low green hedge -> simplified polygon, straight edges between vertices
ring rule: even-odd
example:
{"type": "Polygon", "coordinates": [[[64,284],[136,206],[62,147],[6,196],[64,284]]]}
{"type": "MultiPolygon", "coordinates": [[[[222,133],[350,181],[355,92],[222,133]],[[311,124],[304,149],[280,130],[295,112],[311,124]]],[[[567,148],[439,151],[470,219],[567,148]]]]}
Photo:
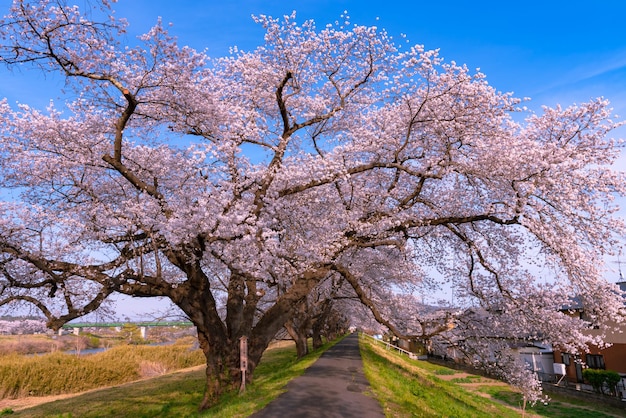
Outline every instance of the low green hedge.
{"type": "Polygon", "coordinates": [[[610,394],[614,394],[616,386],[620,382],[621,376],[617,372],[609,370],[591,369],[585,369],[583,372],[583,378],[593,387],[594,391],[601,393],[605,393],[605,387],[607,388],[610,394]]]}

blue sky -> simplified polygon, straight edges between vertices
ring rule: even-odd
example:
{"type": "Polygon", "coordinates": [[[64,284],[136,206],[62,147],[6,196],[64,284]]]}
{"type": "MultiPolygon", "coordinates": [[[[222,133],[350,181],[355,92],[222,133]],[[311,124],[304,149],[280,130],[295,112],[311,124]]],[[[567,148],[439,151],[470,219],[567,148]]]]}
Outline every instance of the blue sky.
{"type": "MultiPolygon", "coordinates": [[[[251,20],[251,14],[264,14],[278,17],[296,10],[299,22],[314,18],[319,28],[338,19],[346,9],[352,22],[384,28],[401,43],[401,33],[412,43],[422,44],[429,49],[439,48],[442,57],[448,61],[467,64],[470,69],[480,68],[491,85],[501,91],[512,92],[518,97],[531,97],[530,107],[538,111],[541,105],[569,104],[582,102],[600,96],[610,99],[617,114],[626,119],[626,0],[569,1],[534,0],[518,1],[462,1],[458,0],[422,1],[309,0],[305,1],[257,0],[234,1],[194,0],[120,0],[114,5],[118,17],[126,17],[130,23],[130,36],[145,32],[161,17],[165,23],[172,23],[171,33],[178,37],[180,45],[188,45],[200,50],[206,49],[214,57],[226,55],[232,45],[248,51],[263,42],[263,30],[251,20]]],[[[35,73],[10,74],[0,67],[0,97],[43,106],[59,94],[55,90],[62,84],[54,78],[43,80],[35,73]],[[32,76],[38,77],[39,83],[32,82],[32,76]]],[[[141,303],[135,298],[128,311],[131,315],[150,310],[153,302],[141,303]]],[[[9,0],[0,0],[0,15],[7,9],[9,0]]],[[[626,138],[626,129],[622,128],[614,134],[626,138]]],[[[74,0],[82,7],[88,0],[74,0]]]]}
{"type": "MultiPolygon", "coordinates": [[[[339,19],[346,9],[353,23],[380,26],[401,41],[400,34],[406,34],[410,42],[425,45],[427,49],[439,48],[444,59],[466,64],[471,69],[480,68],[487,76],[488,81],[498,90],[515,93],[517,97],[532,97],[531,107],[537,109],[542,105],[569,104],[588,100],[593,97],[603,96],[611,100],[617,113],[626,116],[626,4],[621,0],[572,1],[528,0],[522,2],[445,0],[441,1],[400,1],[308,0],[304,1],[262,0],[221,1],[191,0],[175,2],[171,0],[120,0],[115,5],[117,16],[129,18],[131,36],[147,31],[160,15],[165,23],[174,23],[171,32],[178,37],[180,44],[208,50],[209,54],[216,57],[228,54],[228,48],[235,45],[248,51],[262,42],[263,30],[251,20],[251,14],[265,14],[277,17],[296,11],[299,20],[314,19],[319,27],[339,19]]],[[[24,98],[32,83],[27,76],[17,80],[0,69],[0,95],[15,100],[45,104],[56,92],[46,96],[45,89],[24,98]]],[[[0,7],[10,4],[8,0],[0,0],[0,7]]],[[[79,5],[84,6],[88,0],[75,0],[79,5]]],[[[48,84],[53,84],[55,80],[48,78],[48,84]]]]}
{"type": "Polygon", "coordinates": [[[439,48],[444,59],[467,64],[470,69],[480,68],[494,88],[503,91],[513,91],[517,97],[532,97],[532,107],[585,101],[599,95],[609,98],[618,112],[626,115],[626,5],[622,0],[573,1],[529,0],[521,2],[487,1],[361,1],[346,0],[284,1],[272,0],[222,1],[120,0],[117,6],[119,16],[128,16],[132,30],[145,31],[160,15],[166,23],[173,22],[172,33],[179,36],[179,42],[200,49],[206,48],[213,57],[227,54],[229,47],[235,45],[242,49],[252,49],[262,41],[263,30],[251,21],[251,14],[264,14],[278,17],[296,10],[299,20],[314,19],[320,27],[339,19],[346,9],[353,23],[380,26],[400,40],[400,34],[405,34],[411,42],[425,45],[427,49],[439,48]]]}

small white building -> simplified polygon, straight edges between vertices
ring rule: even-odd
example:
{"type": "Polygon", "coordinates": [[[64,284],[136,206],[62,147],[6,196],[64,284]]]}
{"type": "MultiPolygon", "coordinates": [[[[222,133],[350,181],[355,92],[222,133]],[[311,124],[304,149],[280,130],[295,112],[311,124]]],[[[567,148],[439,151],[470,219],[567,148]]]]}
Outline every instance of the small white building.
{"type": "Polygon", "coordinates": [[[541,381],[552,381],[554,378],[554,355],[552,347],[548,345],[536,344],[537,343],[515,348],[518,353],[521,360],[526,364],[528,369],[537,373],[538,377],[541,381]]]}

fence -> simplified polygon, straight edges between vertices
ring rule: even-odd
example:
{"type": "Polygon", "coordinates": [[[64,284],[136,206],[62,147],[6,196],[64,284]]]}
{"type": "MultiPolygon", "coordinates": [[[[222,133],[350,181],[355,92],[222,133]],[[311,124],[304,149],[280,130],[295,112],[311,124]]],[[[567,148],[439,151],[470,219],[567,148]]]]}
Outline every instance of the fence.
{"type": "Polygon", "coordinates": [[[617,407],[626,409],[626,403],[618,397],[603,395],[586,390],[582,390],[581,385],[560,386],[543,381],[542,386],[545,392],[547,392],[548,396],[552,393],[580,399],[589,402],[589,401],[611,405],[617,407]]]}
{"type": "Polygon", "coordinates": [[[397,350],[398,352],[402,354],[406,354],[409,358],[413,359],[417,359],[417,355],[416,354],[401,348],[397,346],[382,340],[376,338],[370,335],[365,333],[361,333],[362,336],[365,336],[374,341],[385,346],[387,350],[397,350]]]}

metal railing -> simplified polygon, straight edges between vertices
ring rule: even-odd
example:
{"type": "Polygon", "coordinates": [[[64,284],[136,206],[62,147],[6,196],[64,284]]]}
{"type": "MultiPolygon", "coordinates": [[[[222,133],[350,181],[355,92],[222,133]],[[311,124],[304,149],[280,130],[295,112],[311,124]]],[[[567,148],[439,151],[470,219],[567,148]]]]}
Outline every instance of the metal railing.
{"type": "Polygon", "coordinates": [[[167,327],[180,326],[184,327],[193,326],[193,323],[189,321],[139,321],[137,322],[123,322],[95,323],[66,323],[61,327],[65,329],[82,328],[109,328],[122,327],[126,325],[141,327],[167,327]]]}
{"type": "Polygon", "coordinates": [[[361,332],[361,335],[368,337],[372,340],[385,346],[387,350],[396,350],[400,353],[402,354],[406,354],[409,358],[413,359],[417,359],[417,355],[416,354],[401,348],[388,342],[378,339],[368,334],[361,332]]]}

